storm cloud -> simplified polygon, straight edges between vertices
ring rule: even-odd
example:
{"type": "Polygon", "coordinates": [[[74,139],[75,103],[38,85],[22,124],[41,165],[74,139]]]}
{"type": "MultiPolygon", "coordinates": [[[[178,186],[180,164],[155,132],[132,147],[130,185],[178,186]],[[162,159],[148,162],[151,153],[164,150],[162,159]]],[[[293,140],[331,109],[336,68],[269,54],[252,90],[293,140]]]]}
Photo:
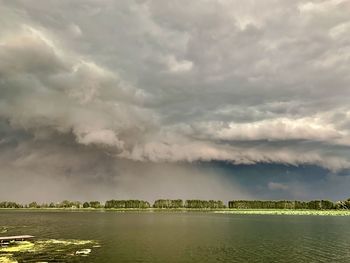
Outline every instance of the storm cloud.
{"type": "MultiPolygon", "coordinates": [[[[201,196],[212,183],[212,173],[198,168],[199,163],[222,162],[238,165],[270,164],[300,166],[306,165],[317,166],[334,174],[350,169],[350,76],[350,39],[350,3],[344,0],[304,1],[165,1],[158,0],[124,1],[15,1],[0,1],[0,128],[1,198],[6,198],[8,186],[33,177],[53,187],[57,181],[67,190],[76,182],[78,187],[89,189],[96,188],[121,197],[143,196],[153,198],[151,192],[158,192],[150,186],[158,184],[171,188],[165,181],[193,182],[194,178],[204,185],[189,195],[178,189],[179,196],[201,196]],[[133,186],[135,182],[141,182],[146,190],[133,186]]],[[[230,191],[247,198],[252,195],[233,182],[227,185],[221,174],[216,174],[218,188],[212,196],[227,198],[230,191]]],[[[269,190],[289,191],[293,188],[272,180],[268,185],[269,190]]],[[[93,198],[108,198],[93,193],[93,198]]]]}

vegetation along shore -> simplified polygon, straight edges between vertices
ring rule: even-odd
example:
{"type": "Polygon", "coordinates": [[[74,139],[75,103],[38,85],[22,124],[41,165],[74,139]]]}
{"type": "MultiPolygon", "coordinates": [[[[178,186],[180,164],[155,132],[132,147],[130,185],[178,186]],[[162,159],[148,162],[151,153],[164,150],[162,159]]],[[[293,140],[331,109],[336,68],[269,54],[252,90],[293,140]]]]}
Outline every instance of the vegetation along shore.
{"type": "Polygon", "coordinates": [[[350,215],[350,199],[347,200],[334,202],[327,200],[298,201],[286,200],[273,201],[251,200],[235,200],[229,201],[226,206],[222,200],[203,200],[193,199],[184,201],[181,199],[159,199],[154,201],[152,206],[149,201],[142,200],[108,200],[104,203],[97,201],[82,202],[65,200],[61,202],[42,203],[34,202],[24,204],[8,201],[4,201],[0,202],[0,209],[57,209],[96,210],[131,211],[162,211],[166,210],[171,211],[212,211],[217,213],[240,214],[269,214],[273,215],[277,214],[282,215],[288,214],[289,215],[350,215]]]}

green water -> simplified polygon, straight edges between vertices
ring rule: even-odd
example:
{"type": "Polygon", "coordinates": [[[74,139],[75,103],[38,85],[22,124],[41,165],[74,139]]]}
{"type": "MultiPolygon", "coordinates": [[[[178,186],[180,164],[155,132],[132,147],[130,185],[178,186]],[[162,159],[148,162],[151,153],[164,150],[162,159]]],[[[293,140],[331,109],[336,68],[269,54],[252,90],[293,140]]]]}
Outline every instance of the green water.
{"type": "MultiPolygon", "coordinates": [[[[33,250],[11,253],[12,260],[20,262],[154,262],[305,262],[350,262],[350,217],[324,216],[297,216],[247,215],[233,215],[206,213],[168,213],[156,212],[152,213],[144,212],[139,213],[101,212],[48,212],[0,211],[0,236],[28,234],[36,236],[33,250]],[[83,254],[75,253],[84,249],[91,249],[91,253],[83,254]]],[[[0,258],[9,253],[0,252],[0,258]]]]}

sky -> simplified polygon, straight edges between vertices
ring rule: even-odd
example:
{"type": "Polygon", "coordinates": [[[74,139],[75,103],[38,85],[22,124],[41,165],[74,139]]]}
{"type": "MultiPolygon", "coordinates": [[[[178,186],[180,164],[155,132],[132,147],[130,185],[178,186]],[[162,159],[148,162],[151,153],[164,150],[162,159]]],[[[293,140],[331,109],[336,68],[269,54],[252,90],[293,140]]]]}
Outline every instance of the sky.
{"type": "Polygon", "coordinates": [[[0,0],[0,199],[17,201],[100,200],[131,198],[153,200],[158,198],[247,199],[324,199],[339,200],[350,197],[350,74],[350,0],[247,1],[229,0],[132,0],[128,1],[94,0],[59,1],[45,0],[0,0]]]}

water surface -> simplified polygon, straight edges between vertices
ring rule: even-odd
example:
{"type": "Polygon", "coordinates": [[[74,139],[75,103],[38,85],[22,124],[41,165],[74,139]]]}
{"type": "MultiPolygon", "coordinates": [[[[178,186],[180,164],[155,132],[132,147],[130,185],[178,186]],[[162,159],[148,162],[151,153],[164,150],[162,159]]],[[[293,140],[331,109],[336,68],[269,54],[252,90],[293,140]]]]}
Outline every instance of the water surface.
{"type": "Polygon", "coordinates": [[[84,212],[0,211],[0,224],[1,236],[27,234],[36,236],[37,246],[40,242],[46,246],[34,251],[13,253],[13,258],[21,262],[35,262],[40,261],[55,262],[212,262],[350,262],[350,217],[324,216],[303,216],[239,215],[204,213],[199,212],[195,213],[132,212],[128,213],[116,212],[84,212]],[[88,255],[75,253],[83,249],[92,249],[88,255]]]}

